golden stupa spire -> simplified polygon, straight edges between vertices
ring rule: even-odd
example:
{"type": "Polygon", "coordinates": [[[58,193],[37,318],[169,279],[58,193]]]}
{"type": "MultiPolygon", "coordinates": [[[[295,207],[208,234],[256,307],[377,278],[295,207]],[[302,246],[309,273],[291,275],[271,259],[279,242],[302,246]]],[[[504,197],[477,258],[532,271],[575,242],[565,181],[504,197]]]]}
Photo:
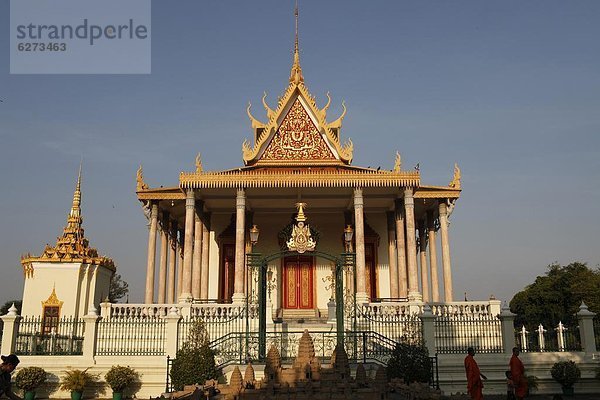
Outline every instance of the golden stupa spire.
{"type": "Polygon", "coordinates": [[[106,257],[99,256],[97,250],[89,246],[89,242],[85,237],[82,225],[83,219],[81,215],[81,188],[82,162],[80,166],[75,190],[73,196],[72,205],[67,218],[67,225],[64,227],[62,236],[58,237],[55,246],[47,245],[40,257],[33,257],[29,255],[22,257],[21,261],[25,269],[32,261],[67,262],[83,262],[91,264],[103,265],[114,271],[114,265],[113,261],[106,257]]]}
{"type": "Polygon", "coordinates": [[[290,78],[290,83],[298,84],[305,81],[303,77],[299,59],[299,51],[298,28],[298,19],[299,15],[298,6],[298,0],[296,0],[295,11],[295,36],[294,51],[293,64],[291,69],[290,78]]]}

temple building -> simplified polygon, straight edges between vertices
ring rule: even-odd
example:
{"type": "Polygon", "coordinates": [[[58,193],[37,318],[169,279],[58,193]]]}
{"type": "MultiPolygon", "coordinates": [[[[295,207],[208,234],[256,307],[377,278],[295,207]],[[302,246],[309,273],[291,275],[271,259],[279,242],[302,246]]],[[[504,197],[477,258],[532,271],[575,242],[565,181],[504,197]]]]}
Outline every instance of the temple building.
{"type": "Polygon", "coordinates": [[[83,219],[81,215],[81,168],[80,168],[70,212],[62,236],[58,237],[55,246],[47,245],[40,256],[24,255],[21,259],[24,275],[24,286],[21,316],[43,316],[43,331],[48,332],[57,326],[60,317],[81,317],[87,314],[90,307],[97,307],[101,301],[108,297],[110,281],[116,269],[114,263],[110,258],[98,255],[97,250],[91,247],[82,227],[83,219]]]}
{"type": "Polygon", "coordinates": [[[343,141],[341,129],[346,107],[338,118],[329,118],[328,111],[331,101],[328,93],[326,104],[320,108],[306,85],[301,66],[296,27],[296,37],[288,86],[273,107],[268,104],[266,92],[262,100],[266,115],[264,119],[254,117],[248,104],[247,112],[252,128],[251,140],[242,144],[243,165],[222,171],[205,170],[198,153],[194,171],[181,172],[177,185],[150,187],[145,183],[141,165],[137,175],[137,195],[149,220],[149,229],[145,303],[169,304],[191,302],[242,303],[248,294],[247,254],[251,252],[266,255],[281,253],[281,257],[270,260],[268,277],[269,297],[275,315],[324,316],[331,297],[331,262],[315,253],[339,254],[350,250],[356,254],[356,288],[347,280],[345,289],[355,291],[357,302],[364,303],[385,300],[400,301],[453,302],[452,273],[448,218],[461,191],[460,170],[455,165],[453,178],[448,186],[422,185],[419,168],[404,169],[399,152],[390,169],[368,168],[352,165],[354,148],[351,140],[343,141]],[[290,247],[296,239],[303,241],[301,248],[290,247]],[[293,237],[301,231],[308,235],[293,237]]]}

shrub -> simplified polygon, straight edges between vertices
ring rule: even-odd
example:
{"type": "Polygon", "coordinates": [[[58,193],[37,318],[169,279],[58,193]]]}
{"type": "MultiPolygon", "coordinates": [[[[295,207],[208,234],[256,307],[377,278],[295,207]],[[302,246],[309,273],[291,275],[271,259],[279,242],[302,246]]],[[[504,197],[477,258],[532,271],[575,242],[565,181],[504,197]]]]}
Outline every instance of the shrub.
{"type": "Polygon", "coordinates": [[[431,375],[431,361],[429,357],[428,349],[424,346],[412,344],[398,343],[392,354],[387,366],[388,379],[400,378],[407,384],[414,382],[429,382],[431,375]]]}
{"type": "Polygon", "coordinates": [[[171,368],[170,374],[173,385],[176,390],[182,390],[185,385],[200,384],[204,384],[206,380],[213,379],[218,379],[219,373],[216,367],[214,356],[214,351],[210,349],[207,333],[202,320],[196,320],[191,327],[187,340],[182,347],[177,353],[171,368]]]}
{"type": "Polygon", "coordinates": [[[139,378],[139,374],[132,368],[125,366],[113,365],[105,375],[105,379],[107,383],[111,388],[115,392],[120,393],[125,389],[129,387],[139,378]]]}
{"type": "Polygon", "coordinates": [[[92,374],[88,372],[88,368],[84,370],[74,369],[65,371],[65,374],[61,381],[60,386],[60,390],[80,392],[83,391],[85,387],[92,383],[97,379],[97,375],[92,374]]]}
{"type": "Polygon", "coordinates": [[[40,386],[46,381],[47,377],[46,371],[42,368],[38,367],[27,367],[19,370],[15,377],[15,382],[16,386],[25,391],[33,391],[40,386]]]}
{"type": "Polygon", "coordinates": [[[579,380],[581,376],[581,372],[579,368],[574,361],[561,361],[554,364],[551,369],[551,375],[553,379],[559,383],[564,387],[571,387],[579,380]]]}

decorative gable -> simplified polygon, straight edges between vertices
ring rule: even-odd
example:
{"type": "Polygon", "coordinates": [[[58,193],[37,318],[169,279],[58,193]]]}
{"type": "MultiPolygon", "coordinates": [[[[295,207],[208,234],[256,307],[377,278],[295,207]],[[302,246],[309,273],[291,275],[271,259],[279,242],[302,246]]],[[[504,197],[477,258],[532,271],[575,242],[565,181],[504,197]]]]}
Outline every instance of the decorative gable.
{"type": "Polygon", "coordinates": [[[319,131],[306,110],[297,97],[288,112],[285,116],[275,134],[260,158],[260,161],[274,162],[281,161],[287,162],[302,161],[336,161],[337,159],[319,131]]]}

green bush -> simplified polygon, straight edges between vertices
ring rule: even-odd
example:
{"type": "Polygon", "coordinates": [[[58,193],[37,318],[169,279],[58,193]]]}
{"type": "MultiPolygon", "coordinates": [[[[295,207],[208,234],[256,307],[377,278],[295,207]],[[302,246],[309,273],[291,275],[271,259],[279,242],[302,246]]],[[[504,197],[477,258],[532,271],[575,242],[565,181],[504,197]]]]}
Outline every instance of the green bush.
{"type": "Polygon", "coordinates": [[[414,382],[429,382],[431,375],[431,361],[429,357],[428,349],[424,346],[404,343],[398,343],[392,354],[387,366],[387,371],[388,379],[400,378],[407,384],[414,382]]]}
{"type": "Polygon", "coordinates": [[[574,361],[561,361],[554,364],[551,369],[551,375],[554,380],[559,383],[564,387],[571,387],[579,380],[581,376],[581,372],[579,368],[574,361]]]}
{"type": "Polygon", "coordinates": [[[33,391],[40,386],[46,381],[47,377],[46,371],[42,368],[38,367],[25,367],[18,371],[15,377],[15,382],[16,386],[25,391],[33,391]]]}
{"type": "Polygon", "coordinates": [[[114,392],[121,393],[125,389],[129,387],[139,378],[139,374],[132,368],[128,366],[124,367],[125,366],[113,365],[105,375],[105,379],[107,383],[111,388],[114,392]]]}
{"type": "Polygon", "coordinates": [[[193,324],[188,335],[188,339],[177,353],[171,368],[170,374],[173,385],[176,390],[182,390],[185,385],[200,384],[204,384],[206,380],[213,379],[218,379],[219,375],[215,362],[214,351],[210,349],[207,332],[202,321],[197,319],[193,324]]]}

